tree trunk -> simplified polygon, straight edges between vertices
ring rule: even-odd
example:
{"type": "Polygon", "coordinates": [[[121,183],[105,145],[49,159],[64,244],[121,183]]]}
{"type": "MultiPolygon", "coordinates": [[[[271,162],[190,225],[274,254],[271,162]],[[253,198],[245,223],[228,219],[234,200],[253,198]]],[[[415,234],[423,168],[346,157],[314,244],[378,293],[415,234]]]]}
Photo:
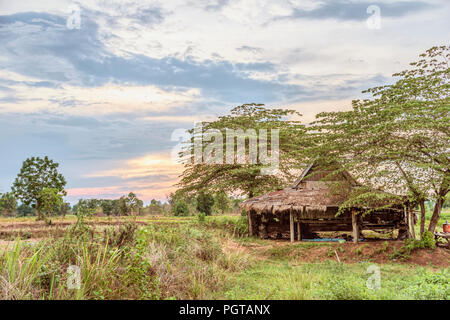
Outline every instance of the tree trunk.
{"type": "Polygon", "coordinates": [[[42,220],[41,209],[41,204],[39,200],[38,199],[36,206],[37,216],[37,220],[39,220],[37,221],[42,220]]]}
{"type": "Polygon", "coordinates": [[[425,221],[426,215],[425,202],[424,200],[420,200],[420,235],[422,235],[425,231],[425,221]]]}
{"type": "Polygon", "coordinates": [[[443,200],[442,198],[438,198],[434,207],[433,214],[430,221],[428,229],[430,232],[434,233],[435,230],[440,216],[443,204],[443,200]]]}
{"type": "Polygon", "coordinates": [[[412,239],[416,239],[415,230],[415,215],[411,207],[408,205],[407,211],[409,216],[410,229],[411,237],[412,239]]]}

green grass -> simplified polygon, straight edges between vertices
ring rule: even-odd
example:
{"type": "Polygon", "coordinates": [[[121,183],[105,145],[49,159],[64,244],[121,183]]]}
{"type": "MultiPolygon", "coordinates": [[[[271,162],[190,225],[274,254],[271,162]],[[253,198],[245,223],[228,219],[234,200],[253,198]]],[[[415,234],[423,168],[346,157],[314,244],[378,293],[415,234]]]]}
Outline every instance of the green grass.
{"type": "MultiPolygon", "coordinates": [[[[318,247],[330,248],[329,254],[334,255],[336,250],[342,252],[343,248],[334,244],[309,242],[274,246],[272,241],[246,237],[246,220],[239,216],[212,216],[200,221],[197,217],[138,217],[137,221],[148,223],[143,227],[126,218],[112,218],[124,223],[120,226],[104,226],[97,228],[92,223],[111,220],[111,218],[92,218],[87,220],[88,224],[70,227],[63,236],[45,239],[33,244],[18,240],[0,252],[0,299],[446,299],[450,297],[449,268],[438,269],[429,267],[424,268],[403,264],[381,264],[381,289],[375,290],[369,289],[366,284],[369,277],[367,270],[371,263],[340,264],[332,261],[317,263],[299,263],[297,257],[303,257],[308,254],[308,250],[318,247]],[[67,288],[67,269],[71,264],[81,267],[81,287],[78,291],[67,288]],[[231,250],[224,245],[230,241],[241,246],[246,250],[231,250]]],[[[65,221],[75,221],[73,217],[66,217],[65,221]]],[[[33,222],[29,217],[19,221],[33,222]]]]}
{"type": "Polygon", "coordinates": [[[264,261],[236,276],[230,282],[226,291],[216,294],[215,298],[238,299],[330,299],[336,300],[371,299],[448,299],[450,295],[450,269],[445,269],[438,271],[422,268],[417,268],[406,265],[381,265],[381,285],[379,289],[371,289],[367,287],[367,282],[370,275],[366,272],[371,263],[347,264],[341,264],[331,261],[320,263],[298,265],[294,266],[287,263],[287,261],[271,262],[264,261]]]}

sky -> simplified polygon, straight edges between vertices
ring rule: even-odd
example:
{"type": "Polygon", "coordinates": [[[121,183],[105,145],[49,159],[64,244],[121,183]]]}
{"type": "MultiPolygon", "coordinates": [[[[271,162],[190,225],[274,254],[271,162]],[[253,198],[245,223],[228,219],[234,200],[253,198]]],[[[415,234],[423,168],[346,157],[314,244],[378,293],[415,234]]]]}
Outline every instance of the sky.
{"type": "Polygon", "coordinates": [[[8,192],[25,158],[33,156],[48,156],[60,164],[60,170],[67,180],[68,201],[73,203],[80,198],[116,198],[133,191],[147,203],[152,199],[164,200],[174,189],[183,167],[172,159],[171,153],[177,142],[171,139],[173,133],[192,128],[196,121],[209,120],[228,113],[233,107],[247,103],[262,103],[269,107],[294,109],[303,114],[302,121],[309,123],[318,112],[350,109],[352,99],[364,97],[361,90],[393,82],[391,75],[408,67],[408,63],[417,60],[418,55],[434,45],[450,44],[450,2],[445,0],[418,1],[282,0],[198,0],[132,1],[0,0],[0,192],[8,192]]]}

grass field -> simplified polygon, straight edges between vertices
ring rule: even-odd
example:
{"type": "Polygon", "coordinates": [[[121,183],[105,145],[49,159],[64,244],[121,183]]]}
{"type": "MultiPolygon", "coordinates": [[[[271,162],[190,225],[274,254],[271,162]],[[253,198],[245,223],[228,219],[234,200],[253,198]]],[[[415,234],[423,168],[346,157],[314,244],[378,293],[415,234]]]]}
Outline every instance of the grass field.
{"type": "MultiPolygon", "coordinates": [[[[179,218],[175,217],[151,216],[132,218],[95,217],[77,225],[75,216],[52,219],[52,225],[48,226],[31,218],[0,218],[0,299],[7,299],[448,299],[450,295],[450,251],[442,248],[403,251],[404,244],[399,241],[382,241],[358,244],[348,243],[290,243],[286,241],[264,240],[247,237],[246,220],[238,216],[213,216],[201,221],[196,217],[179,218]],[[379,289],[371,289],[366,285],[371,278],[373,265],[379,267],[381,280],[379,289]],[[75,276],[66,270],[73,265],[80,268],[80,289],[71,289],[67,286],[75,276]]],[[[446,211],[442,220],[446,219],[446,211]]]]}

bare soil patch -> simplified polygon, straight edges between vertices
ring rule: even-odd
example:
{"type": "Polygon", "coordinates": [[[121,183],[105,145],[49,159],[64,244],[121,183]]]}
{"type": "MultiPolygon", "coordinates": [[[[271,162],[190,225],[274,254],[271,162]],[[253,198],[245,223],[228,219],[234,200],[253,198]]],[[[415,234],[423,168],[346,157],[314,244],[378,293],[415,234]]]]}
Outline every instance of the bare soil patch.
{"type": "Polygon", "coordinates": [[[348,242],[340,244],[336,243],[311,243],[305,242],[297,243],[292,245],[288,241],[276,240],[268,240],[266,245],[251,243],[240,244],[229,240],[225,243],[225,247],[229,249],[238,248],[260,260],[271,259],[269,258],[280,259],[287,258],[291,264],[304,263],[319,263],[328,260],[338,261],[342,263],[347,263],[370,262],[382,264],[393,263],[400,263],[441,268],[450,266],[450,250],[444,248],[438,247],[434,250],[428,249],[422,249],[413,251],[410,256],[395,259],[391,256],[395,251],[400,249],[403,245],[403,241],[370,241],[363,243],[354,244],[348,242]]]}

